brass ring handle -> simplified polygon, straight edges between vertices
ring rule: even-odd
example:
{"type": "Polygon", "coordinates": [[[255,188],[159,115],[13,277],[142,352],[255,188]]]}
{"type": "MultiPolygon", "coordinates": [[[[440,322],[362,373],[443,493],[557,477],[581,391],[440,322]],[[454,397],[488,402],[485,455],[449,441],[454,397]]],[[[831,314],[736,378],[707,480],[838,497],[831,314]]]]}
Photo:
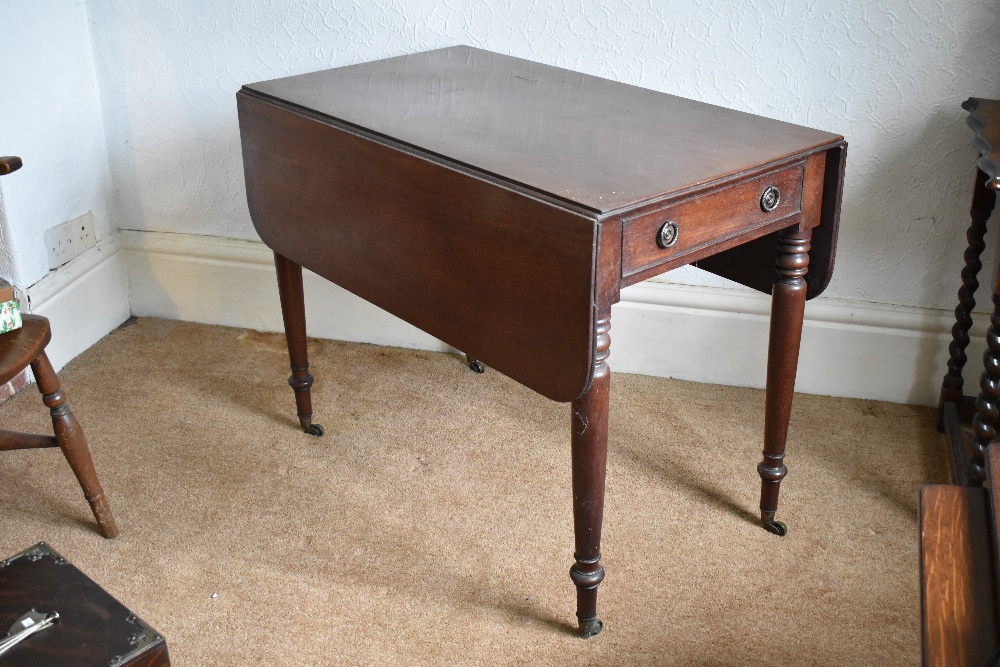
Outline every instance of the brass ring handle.
{"type": "Polygon", "coordinates": [[[17,156],[5,156],[0,158],[0,175],[8,174],[20,169],[23,165],[21,158],[17,156]]]}
{"type": "Polygon", "coordinates": [[[660,228],[657,235],[657,243],[662,248],[668,248],[674,245],[678,238],[679,229],[677,224],[672,221],[666,221],[660,228]]]}
{"type": "Polygon", "coordinates": [[[770,212],[777,208],[780,202],[780,192],[778,188],[774,186],[769,186],[764,191],[760,199],[760,203],[761,209],[765,212],[770,212]]]}

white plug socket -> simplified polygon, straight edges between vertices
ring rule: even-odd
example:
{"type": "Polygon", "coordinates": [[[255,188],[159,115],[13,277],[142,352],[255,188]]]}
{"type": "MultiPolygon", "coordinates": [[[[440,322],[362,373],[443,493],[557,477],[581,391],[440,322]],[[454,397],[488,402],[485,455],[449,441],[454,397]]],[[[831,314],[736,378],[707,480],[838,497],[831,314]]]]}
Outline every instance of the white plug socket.
{"type": "Polygon", "coordinates": [[[67,221],[46,230],[44,235],[49,265],[49,269],[55,269],[74,258],[77,254],[74,239],[74,232],[73,221],[67,221]]]}
{"type": "Polygon", "coordinates": [[[74,237],[74,243],[77,255],[95,246],[96,242],[92,212],[88,212],[77,218],[72,221],[74,237]]]}
{"type": "Polygon", "coordinates": [[[95,246],[96,239],[92,212],[87,212],[77,218],[57,225],[47,230],[44,234],[49,265],[49,269],[55,269],[71,260],[79,254],[95,246]]]}

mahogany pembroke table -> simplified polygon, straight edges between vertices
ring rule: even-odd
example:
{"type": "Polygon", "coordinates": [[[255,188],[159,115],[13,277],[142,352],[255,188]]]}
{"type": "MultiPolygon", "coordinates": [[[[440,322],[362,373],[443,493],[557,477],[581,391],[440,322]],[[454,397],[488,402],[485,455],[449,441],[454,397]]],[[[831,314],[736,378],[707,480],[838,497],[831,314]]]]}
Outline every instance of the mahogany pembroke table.
{"type": "Polygon", "coordinates": [[[805,302],[825,290],[833,269],[846,146],[840,136],[473,48],[460,46],[247,85],[237,95],[249,211],[258,234],[274,253],[298,415],[305,431],[323,434],[312,420],[301,268],[306,267],[553,400],[571,403],[571,450],[575,553],[570,575],[578,590],[577,615],[584,638],[600,632],[596,591],[605,574],[600,559],[609,405],[610,315],[623,287],[689,263],[773,295],[768,360],[761,507],[762,525],[782,536],[787,529],[775,519],[805,302]]]}

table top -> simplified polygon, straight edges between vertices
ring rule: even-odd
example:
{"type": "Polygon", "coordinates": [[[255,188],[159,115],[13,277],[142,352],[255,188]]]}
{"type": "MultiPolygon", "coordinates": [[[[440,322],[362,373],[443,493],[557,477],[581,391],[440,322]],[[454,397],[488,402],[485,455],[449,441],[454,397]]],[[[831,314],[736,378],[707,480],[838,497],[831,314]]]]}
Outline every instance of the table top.
{"type": "Polygon", "coordinates": [[[466,46],[459,46],[251,84],[244,89],[472,169],[576,208],[602,215],[629,208],[839,141],[837,135],[466,46]]]}
{"type": "Polygon", "coordinates": [[[792,224],[818,225],[810,255],[810,296],[821,292],[832,271],[845,146],[839,136],[469,47],[455,47],[243,86],[237,97],[249,210],[259,236],[274,251],[554,400],[569,401],[583,395],[593,378],[599,327],[623,286],[690,262],[767,292],[774,281],[775,233],[792,224]],[[681,241],[664,246],[656,238],[666,216],[677,216],[681,241]],[[785,195],[764,209],[761,192],[778,182],[785,195]]]}
{"type": "Polygon", "coordinates": [[[979,167],[988,177],[987,186],[995,190],[1000,188],[1000,101],[981,98],[970,98],[961,106],[970,112],[967,121],[968,126],[974,130],[976,134],[972,145],[980,152],[979,167]]]}

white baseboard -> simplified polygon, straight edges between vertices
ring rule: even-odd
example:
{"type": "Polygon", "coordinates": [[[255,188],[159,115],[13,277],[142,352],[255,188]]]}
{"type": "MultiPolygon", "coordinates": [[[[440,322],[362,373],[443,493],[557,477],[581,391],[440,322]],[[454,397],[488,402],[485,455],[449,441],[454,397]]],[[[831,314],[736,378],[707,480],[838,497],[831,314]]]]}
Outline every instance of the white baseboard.
{"type": "MultiPolygon", "coordinates": [[[[770,297],[749,290],[715,287],[700,287],[650,281],[625,289],[612,317],[612,368],[618,371],[758,388],[764,385],[770,297]]],[[[820,298],[808,303],[796,390],[808,393],[873,399],[934,406],[944,372],[953,314],[947,311],[820,298]]],[[[262,243],[193,235],[125,230],[120,232],[127,270],[131,310],[134,315],[161,317],[269,331],[282,331],[272,253],[262,243]]],[[[304,277],[309,335],[318,337],[441,351],[453,348],[308,271],[304,277]]],[[[987,318],[979,317],[973,332],[967,385],[976,388],[987,318]]]]}
{"type": "MultiPolygon", "coordinates": [[[[747,290],[697,287],[647,281],[623,291],[621,303],[613,309],[612,326],[613,368],[620,371],[738,386],[762,387],[765,380],[770,297],[747,290]]],[[[917,405],[936,405],[946,365],[954,317],[953,312],[819,297],[807,303],[795,391],[815,394],[880,400],[917,405]]],[[[966,372],[967,392],[977,393],[988,316],[978,314],[967,353],[970,360],[966,372]]]]}
{"type": "Polygon", "coordinates": [[[130,317],[127,270],[117,234],[112,235],[63,266],[48,273],[44,278],[27,289],[27,311],[45,316],[50,320],[52,339],[46,348],[47,355],[56,371],[94,344],[130,317]]]}

